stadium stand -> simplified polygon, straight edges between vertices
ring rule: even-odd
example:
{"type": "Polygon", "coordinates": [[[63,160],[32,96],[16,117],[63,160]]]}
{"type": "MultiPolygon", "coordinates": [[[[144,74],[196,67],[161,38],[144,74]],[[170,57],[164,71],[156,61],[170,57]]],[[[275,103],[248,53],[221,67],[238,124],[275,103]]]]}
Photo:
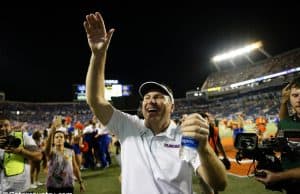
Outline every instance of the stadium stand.
{"type": "Polygon", "coordinates": [[[238,113],[243,113],[248,118],[252,118],[251,120],[260,115],[264,115],[268,118],[276,118],[279,111],[281,92],[282,88],[291,80],[296,77],[300,76],[300,48],[298,48],[284,53],[258,62],[254,64],[243,65],[235,67],[228,67],[220,71],[215,72],[209,75],[204,83],[200,92],[205,95],[179,99],[175,99],[176,105],[175,111],[173,115],[174,119],[178,119],[182,114],[186,114],[194,112],[209,112],[215,115],[220,119],[227,118],[231,118],[238,113]],[[241,83],[251,79],[251,81],[234,87],[231,84],[241,83]]]}
{"type": "MultiPolygon", "coordinates": [[[[236,119],[237,115],[241,113],[245,114],[245,121],[253,124],[255,120],[258,116],[264,116],[270,121],[276,122],[278,115],[282,88],[291,80],[296,77],[300,76],[300,49],[296,49],[277,56],[252,64],[235,68],[231,67],[218,72],[215,72],[209,75],[203,85],[201,91],[197,90],[197,92],[203,92],[204,95],[191,98],[185,98],[175,99],[175,110],[172,116],[173,119],[180,119],[182,115],[197,112],[201,113],[205,112],[209,112],[214,115],[218,121],[222,121],[236,119]],[[231,87],[230,85],[242,82],[247,80],[255,80],[253,82],[242,84],[237,87],[231,87]],[[216,88],[216,90],[208,91],[209,88],[216,88]],[[265,76],[273,74],[277,76],[269,77],[265,76]]],[[[45,130],[55,115],[72,116],[72,125],[78,121],[84,123],[93,117],[92,113],[85,101],[46,103],[34,103],[6,101],[0,101],[0,118],[10,118],[13,123],[27,123],[26,127],[28,131],[33,131],[37,129],[45,130]]],[[[224,123],[220,122],[223,127],[219,130],[226,153],[230,157],[232,168],[229,172],[241,176],[246,176],[251,163],[240,166],[234,162],[236,151],[233,147],[232,132],[224,123]]],[[[122,100],[119,99],[115,101],[115,105],[126,112],[133,113],[138,112],[138,106],[135,100],[122,100]]]]}
{"type": "MultiPolygon", "coordinates": [[[[273,117],[278,113],[281,90],[287,82],[297,76],[300,76],[300,49],[298,48],[253,64],[234,68],[228,68],[221,71],[210,74],[204,83],[201,91],[207,93],[203,97],[188,99],[187,98],[175,99],[176,104],[173,118],[178,119],[183,114],[194,112],[210,112],[220,118],[229,118],[237,113],[242,112],[248,117],[253,118],[259,115],[269,115],[273,117]],[[267,79],[261,79],[257,81],[237,87],[227,87],[228,85],[280,72],[284,71],[288,73],[267,79]],[[211,87],[221,87],[221,90],[206,92],[211,87]],[[294,68],[294,71],[287,72],[294,68]]],[[[72,122],[81,121],[85,121],[92,118],[92,113],[85,101],[81,102],[34,103],[22,102],[0,101],[0,117],[4,118],[7,117],[13,120],[21,122],[26,122],[34,124],[47,125],[52,120],[54,115],[72,116],[72,122]]],[[[136,112],[126,101],[126,105],[130,106],[130,113],[136,112]]],[[[121,105],[124,110],[124,103],[116,103],[121,105]]]]}
{"type": "Polygon", "coordinates": [[[60,115],[65,116],[72,115],[74,123],[76,120],[85,121],[92,118],[92,114],[88,106],[85,102],[81,102],[55,103],[36,103],[20,102],[4,101],[0,103],[0,117],[5,118],[9,118],[12,120],[22,122],[27,122],[33,124],[48,125],[52,120],[55,115],[60,115]]]}
{"type": "Polygon", "coordinates": [[[203,90],[210,88],[226,86],[235,83],[259,77],[266,75],[275,73],[279,72],[293,68],[299,67],[300,61],[300,48],[298,48],[273,57],[259,62],[254,64],[249,64],[241,66],[234,68],[228,68],[222,71],[215,72],[209,75],[202,87],[202,91],[203,90]]]}

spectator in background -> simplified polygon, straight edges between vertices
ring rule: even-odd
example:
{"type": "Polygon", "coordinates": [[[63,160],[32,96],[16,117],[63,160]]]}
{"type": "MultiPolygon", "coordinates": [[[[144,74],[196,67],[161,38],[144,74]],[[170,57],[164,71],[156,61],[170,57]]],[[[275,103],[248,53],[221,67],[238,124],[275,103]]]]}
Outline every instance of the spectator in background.
{"type": "Polygon", "coordinates": [[[268,122],[267,118],[264,117],[264,116],[261,116],[257,117],[255,121],[256,125],[256,128],[259,142],[261,142],[263,140],[264,136],[264,134],[267,129],[266,127],[268,122]]]}
{"type": "MultiPolygon", "coordinates": [[[[219,156],[219,153],[221,153],[223,157],[221,161],[222,161],[226,169],[229,170],[231,165],[229,160],[223,147],[219,133],[219,129],[216,124],[215,119],[212,114],[208,113],[204,113],[203,115],[202,113],[203,118],[207,119],[207,120],[209,124],[209,134],[208,141],[210,145],[213,149],[217,156],[219,156]]],[[[216,190],[215,189],[214,194],[218,194],[218,191],[216,190]]]]}
{"type": "Polygon", "coordinates": [[[245,115],[242,113],[238,113],[237,115],[238,129],[238,133],[243,133],[244,131],[244,123],[245,115]]]}
{"type": "Polygon", "coordinates": [[[94,141],[95,129],[95,124],[93,120],[89,120],[86,126],[83,130],[83,142],[88,144],[87,148],[88,148],[87,152],[83,152],[84,162],[84,168],[89,169],[87,168],[95,169],[95,162],[93,146],[94,141]]]}
{"type": "Polygon", "coordinates": [[[233,141],[234,141],[237,135],[237,134],[245,132],[244,131],[244,117],[243,119],[244,115],[243,114],[239,114],[238,113],[236,121],[235,119],[234,121],[233,119],[228,122],[227,123],[227,127],[231,129],[233,134],[233,141]]]}
{"type": "Polygon", "coordinates": [[[219,129],[216,124],[216,121],[213,115],[209,113],[205,113],[205,118],[208,120],[209,124],[209,143],[215,152],[218,157],[220,152],[224,158],[222,160],[227,170],[230,169],[230,162],[227,156],[223,146],[221,142],[220,134],[219,133],[219,129]]]}
{"type": "MultiPolygon", "coordinates": [[[[300,152],[293,152],[293,156],[288,152],[283,152],[281,155],[282,166],[284,170],[281,172],[271,172],[267,170],[262,171],[266,172],[266,177],[257,177],[256,179],[266,185],[274,184],[280,181],[285,181],[285,189],[287,194],[293,194],[298,193],[299,189],[300,179],[300,152]]],[[[293,80],[286,89],[289,93],[289,101],[292,107],[295,112],[295,114],[280,120],[278,127],[278,133],[276,134],[285,135],[283,136],[289,140],[289,144],[293,145],[293,149],[298,150],[300,147],[300,137],[287,137],[285,133],[292,131],[294,135],[296,133],[300,133],[300,77],[293,80]]]]}
{"type": "Polygon", "coordinates": [[[55,120],[53,124],[51,132],[47,140],[45,152],[48,159],[48,172],[46,181],[47,191],[48,193],[52,193],[56,194],[61,193],[71,193],[73,194],[74,190],[74,179],[73,181],[74,174],[77,179],[80,185],[80,191],[85,191],[85,187],[83,183],[77,163],[75,159],[75,155],[73,150],[68,148],[64,148],[65,137],[65,133],[62,131],[56,131],[56,128],[59,128],[60,122],[59,120],[55,120]]]}
{"type": "Polygon", "coordinates": [[[75,154],[75,159],[79,168],[81,169],[82,163],[82,154],[81,149],[83,146],[83,139],[81,133],[78,133],[80,134],[74,136],[73,139],[73,147],[75,154]]]}
{"type": "Polygon", "coordinates": [[[116,109],[104,98],[105,94],[104,73],[106,54],[114,29],[107,33],[100,13],[87,15],[84,24],[92,54],[86,80],[87,101],[97,118],[120,139],[121,144],[122,166],[122,193],[140,194],[142,190],[143,194],[180,193],[192,193],[192,176],[194,171],[200,176],[215,190],[224,190],[227,183],[226,170],[211,148],[208,144],[208,126],[207,121],[198,114],[192,114],[185,117],[184,118],[180,128],[171,120],[171,114],[174,109],[174,99],[170,90],[165,86],[156,82],[147,82],[140,86],[139,93],[143,99],[142,108],[142,112],[145,119],[141,119],[136,116],[127,114],[116,109]],[[190,163],[180,159],[179,155],[181,136],[188,136],[196,139],[199,143],[197,150],[198,156],[190,163]]]}
{"type": "Polygon", "coordinates": [[[99,121],[99,127],[97,127],[98,132],[97,133],[96,138],[99,138],[98,145],[98,154],[101,164],[101,168],[106,168],[110,166],[111,164],[111,159],[109,151],[109,147],[111,140],[110,135],[109,137],[109,132],[99,121]]]}
{"type": "MultiPolygon", "coordinates": [[[[76,162],[81,164],[80,167],[81,170],[85,169],[84,168],[83,164],[85,163],[84,159],[84,155],[88,152],[89,148],[88,149],[88,144],[83,138],[84,134],[83,136],[84,125],[79,121],[78,120],[75,124],[75,133],[78,134],[74,137],[78,136],[79,142],[78,146],[80,150],[80,151],[75,151],[76,157],[78,156],[78,159],[75,160],[78,161],[76,162]],[[80,156],[79,157],[79,152],[80,152],[80,156]]],[[[77,146],[75,145],[75,150],[77,146]]],[[[75,140],[75,144],[76,144],[77,144],[76,142],[75,140]]]]}
{"type": "Polygon", "coordinates": [[[6,119],[0,122],[0,163],[2,164],[1,168],[0,177],[0,193],[11,192],[23,192],[27,191],[30,187],[30,166],[28,162],[28,159],[38,161],[42,159],[42,154],[33,140],[26,132],[12,130],[12,128],[9,120],[6,119]],[[9,145],[7,140],[8,134],[20,140],[16,141],[20,145],[9,145]]]}
{"type": "MultiPolygon", "coordinates": [[[[39,181],[39,177],[41,162],[43,160],[30,160],[31,172],[30,170],[31,178],[31,188],[38,188],[36,187],[40,186],[44,184],[39,181]]],[[[41,133],[37,130],[35,132],[34,130],[32,137],[38,147],[39,151],[41,151],[43,154],[43,142],[41,133]]]]}

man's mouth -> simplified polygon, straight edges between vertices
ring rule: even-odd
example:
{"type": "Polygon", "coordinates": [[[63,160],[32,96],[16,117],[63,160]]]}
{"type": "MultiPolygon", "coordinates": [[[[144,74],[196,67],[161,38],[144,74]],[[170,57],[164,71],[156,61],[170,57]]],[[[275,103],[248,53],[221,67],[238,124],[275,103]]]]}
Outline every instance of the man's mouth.
{"type": "Polygon", "coordinates": [[[158,112],[158,109],[154,107],[150,107],[152,108],[147,108],[147,111],[150,113],[154,113],[158,112]]]}

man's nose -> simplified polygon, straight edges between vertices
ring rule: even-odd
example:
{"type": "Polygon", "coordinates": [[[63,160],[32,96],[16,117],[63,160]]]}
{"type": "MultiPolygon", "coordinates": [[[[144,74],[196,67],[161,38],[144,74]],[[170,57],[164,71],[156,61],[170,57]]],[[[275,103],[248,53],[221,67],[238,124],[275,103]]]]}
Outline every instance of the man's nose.
{"type": "Polygon", "coordinates": [[[155,97],[151,97],[150,100],[151,103],[156,103],[156,99],[157,100],[155,97]]]}
{"type": "Polygon", "coordinates": [[[146,101],[146,102],[151,103],[155,103],[157,99],[154,97],[149,97],[146,101]]]}

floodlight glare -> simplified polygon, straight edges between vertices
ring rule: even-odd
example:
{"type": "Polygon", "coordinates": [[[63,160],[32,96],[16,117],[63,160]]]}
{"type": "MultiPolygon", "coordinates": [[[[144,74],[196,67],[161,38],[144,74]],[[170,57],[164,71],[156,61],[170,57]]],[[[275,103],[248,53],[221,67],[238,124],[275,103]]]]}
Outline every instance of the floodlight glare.
{"type": "Polygon", "coordinates": [[[212,58],[213,63],[214,62],[217,62],[233,58],[239,55],[244,55],[242,54],[248,53],[252,51],[261,47],[262,47],[262,43],[259,41],[260,42],[253,43],[242,48],[241,48],[234,50],[228,52],[220,55],[218,55],[212,58]]]}

